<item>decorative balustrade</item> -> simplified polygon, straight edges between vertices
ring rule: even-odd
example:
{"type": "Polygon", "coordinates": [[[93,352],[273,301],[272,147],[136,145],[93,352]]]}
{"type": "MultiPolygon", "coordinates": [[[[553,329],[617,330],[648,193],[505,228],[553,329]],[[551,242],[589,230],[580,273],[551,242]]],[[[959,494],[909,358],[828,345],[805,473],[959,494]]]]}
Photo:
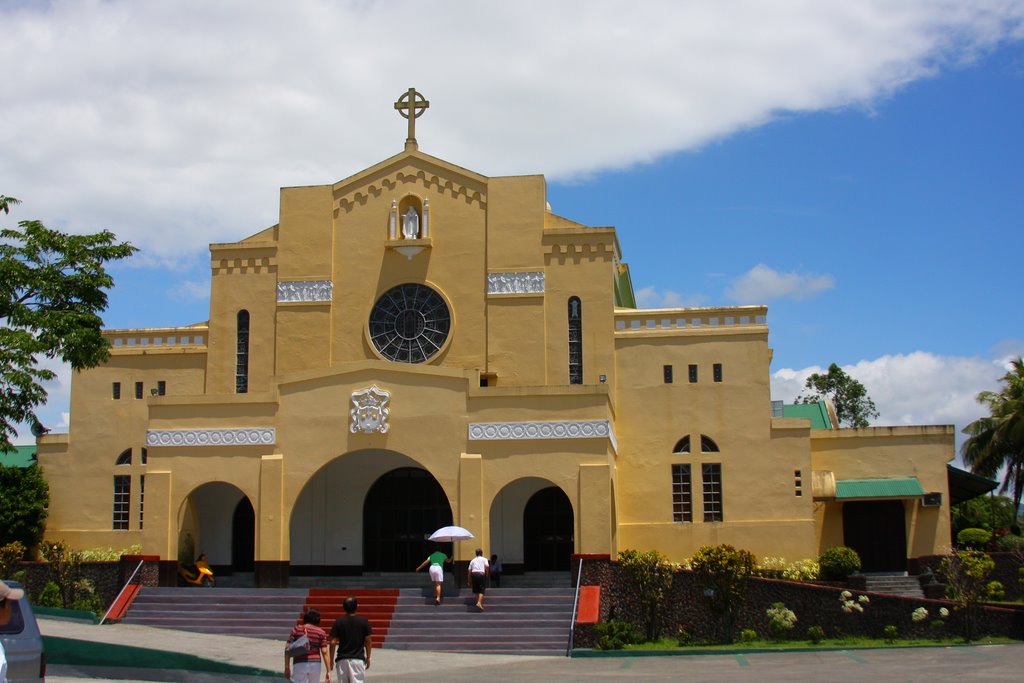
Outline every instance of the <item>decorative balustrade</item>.
{"type": "Polygon", "coordinates": [[[112,348],[117,349],[198,347],[206,348],[208,339],[208,327],[200,328],[177,328],[134,330],[109,330],[104,332],[112,348]]]}
{"type": "Polygon", "coordinates": [[[632,331],[686,330],[712,329],[720,327],[749,326],[766,326],[766,307],[731,307],[727,308],[653,310],[619,313],[615,317],[615,330],[627,332],[632,331]]]}

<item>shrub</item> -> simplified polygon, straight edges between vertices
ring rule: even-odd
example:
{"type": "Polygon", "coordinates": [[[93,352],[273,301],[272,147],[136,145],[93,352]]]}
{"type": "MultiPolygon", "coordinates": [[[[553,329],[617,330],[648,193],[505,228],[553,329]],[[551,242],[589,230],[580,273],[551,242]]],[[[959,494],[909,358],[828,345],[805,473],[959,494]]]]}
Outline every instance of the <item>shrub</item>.
{"type": "Polygon", "coordinates": [[[818,579],[820,575],[820,567],[817,560],[809,559],[804,559],[793,563],[783,570],[783,578],[788,580],[801,581],[809,581],[818,579]]]}
{"type": "Polygon", "coordinates": [[[595,647],[600,650],[616,650],[621,649],[627,645],[642,642],[642,635],[636,627],[631,623],[619,620],[613,620],[608,622],[602,622],[595,625],[595,647]]]}
{"type": "Polygon", "coordinates": [[[105,611],[103,600],[96,592],[93,582],[88,579],[82,579],[75,582],[74,589],[75,597],[72,605],[73,609],[87,611],[94,613],[97,617],[102,617],[105,611]]]}
{"type": "Polygon", "coordinates": [[[22,560],[25,554],[26,550],[25,546],[19,541],[13,541],[0,547],[0,578],[11,577],[14,568],[18,562],[22,560]]]}
{"type": "Polygon", "coordinates": [[[930,622],[929,628],[933,638],[937,641],[942,641],[944,637],[945,622],[941,619],[935,619],[930,622]]]}
{"type": "Polygon", "coordinates": [[[1024,551],[1024,536],[1020,536],[1012,534],[1008,534],[998,538],[996,546],[1000,551],[1007,552],[1024,551]]]}
{"type": "Polygon", "coordinates": [[[894,625],[886,625],[883,630],[885,641],[891,644],[895,642],[898,637],[898,628],[894,625]]]}
{"type": "Polygon", "coordinates": [[[793,611],[785,607],[784,603],[780,602],[775,602],[766,611],[769,621],[768,628],[769,634],[773,640],[781,641],[786,639],[789,633],[794,627],[797,621],[797,616],[793,611]]]}
{"type": "Polygon", "coordinates": [[[56,608],[60,608],[64,607],[61,597],[58,585],[52,581],[48,581],[45,585],[38,599],[38,604],[43,607],[56,608]]]}
{"type": "Polygon", "coordinates": [[[978,528],[967,528],[960,531],[957,535],[956,539],[958,545],[964,548],[979,550],[984,549],[988,545],[992,538],[992,534],[987,530],[978,528]]]}
{"type": "Polygon", "coordinates": [[[758,639],[758,635],[756,631],[752,629],[743,629],[740,633],[740,641],[746,643],[750,643],[755,641],[758,639]]]}
{"type": "Polygon", "coordinates": [[[693,637],[689,630],[685,624],[680,624],[676,634],[676,641],[679,646],[688,646],[694,643],[693,637]]]}
{"type": "Polygon", "coordinates": [[[703,589],[703,598],[715,621],[718,642],[729,643],[733,641],[737,616],[745,600],[749,578],[756,564],[754,556],[749,552],[724,544],[717,546],[703,546],[696,552],[691,560],[691,565],[699,586],[703,589]]]}
{"type": "Polygon", "coordinates": [[[837,581],[844,581],[852,574],[858,571],[861,566],[861,560],[854,549],[843,546],[837,546],[828,549],[821,554],[818,559],[821,577],[826,580],[837,581]]]}
{"type": "Polygon", "coordinates": [[[970,641],[976,637],[980,616],[980,603],[989,597],[988,591],[991,584],[986,580],[995,567],[993,559],[985,553],[975,550],[957,550],[942,559],[939,572],[945,579],[947,597],[958,603],[957,609],[962,612],[961,620],[965,640],[970,641]]]}
{"type": "Polygon", "coordinates": [[[817,625],[813,625],[807,629],[807,636],[810,642],[814,644],[818,644],[825,638],[825,633],[822,627],[817,625]]]}
{"type": "Polygon", "coordinates": [[[1003,585],[1000,581],[994,580],[987,583],[985,590],[985,600],[1000,601],[1005,600],[1005,589],[1003,585]]]}
{"type": "Polygon", "coordinates": [[[916,623],[923,621],[927,619],[929,615],[927,608],[921,606],[912,611],[912,621],[916,623]]]}
{"type": "Polygon", "coordinates": [[[619,553],[619,561],[633,579],[636,585],[641,606],[644,632],[647,640],[655,640],[661,630],[663,612],[661,608],[671,589],[675,568],[664,555],[655,550],[644,552],[633,550],[625,550],[619,553]]]}
{"type": "Polygon", "coordinates": [[[84,562],[101,561],[114,561],[119,560],[122,555],[136,555],[141,554],[141,544],[135,544],[129,547],[118,550],[110,547],[106,548],[93,548],[81,551],[79,555],[80,560],[84,562]]]}

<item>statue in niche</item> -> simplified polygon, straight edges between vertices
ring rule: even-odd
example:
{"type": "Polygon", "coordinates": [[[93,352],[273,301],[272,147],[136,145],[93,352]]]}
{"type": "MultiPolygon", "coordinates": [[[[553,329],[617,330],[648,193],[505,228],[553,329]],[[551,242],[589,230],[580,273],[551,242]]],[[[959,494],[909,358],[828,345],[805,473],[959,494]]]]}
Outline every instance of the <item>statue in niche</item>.
{"type": "Polygon", "coordinates": [[[405,239],[418,239],[419,235],[419,215],[411,205],[403,216],[402,229],[402,234],[405,239]]]}

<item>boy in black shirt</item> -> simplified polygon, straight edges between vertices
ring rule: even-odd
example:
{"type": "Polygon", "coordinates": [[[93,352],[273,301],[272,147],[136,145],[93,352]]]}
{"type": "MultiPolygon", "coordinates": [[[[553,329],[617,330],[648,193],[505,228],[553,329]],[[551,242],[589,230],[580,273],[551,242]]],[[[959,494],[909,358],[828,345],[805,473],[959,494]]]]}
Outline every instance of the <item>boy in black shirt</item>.
{"type": "Polygon", "coordinates": [[[357,614],[357,601],[355,597],[348,597],[344,602],[345,615],[337,619],[332,627],[329,637],[330,642],[329,657],[336,662],[337,683],[363,683],[365,675],[365,670],[369,669],[372,646],[371,638],[372,628],[367,619],[357,614]],[[337,659],[334,658],[337,649],[337,659]]]}

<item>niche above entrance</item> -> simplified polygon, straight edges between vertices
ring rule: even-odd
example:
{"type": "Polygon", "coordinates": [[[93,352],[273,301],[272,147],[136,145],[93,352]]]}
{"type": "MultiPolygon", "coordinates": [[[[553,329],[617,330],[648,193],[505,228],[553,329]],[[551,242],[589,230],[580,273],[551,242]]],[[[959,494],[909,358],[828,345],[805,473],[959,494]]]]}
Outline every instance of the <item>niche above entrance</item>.
{"type": "Polygon", "coordinates": [[[429,200],[410,193],[399,200],[393,198],[389,211],[386,248],[395,250],[410,259],[431,246],[430,233],[430,209],[429,200]]]}

